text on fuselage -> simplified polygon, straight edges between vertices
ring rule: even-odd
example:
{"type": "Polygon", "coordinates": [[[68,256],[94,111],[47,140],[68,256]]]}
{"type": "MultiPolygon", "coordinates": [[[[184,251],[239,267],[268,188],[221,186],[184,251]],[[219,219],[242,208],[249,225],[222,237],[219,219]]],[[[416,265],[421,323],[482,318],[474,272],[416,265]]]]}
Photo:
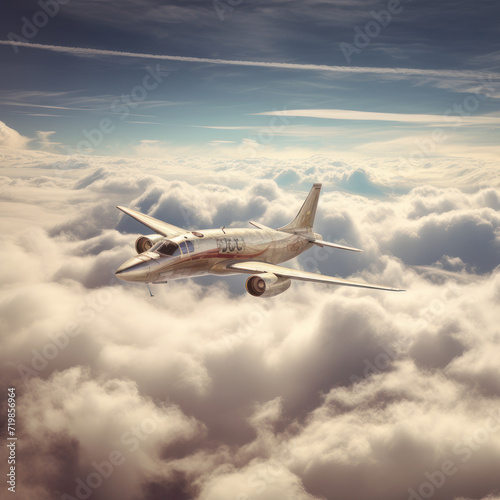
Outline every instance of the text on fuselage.
{"type": "Polygon", "coordinates": [[[223,238],[217,238],[217,245],[220,253],[230,253],[239,252],[243,251],[243,242],[244,244],[243,238],[239,237],[227,237],[223,238]]]}

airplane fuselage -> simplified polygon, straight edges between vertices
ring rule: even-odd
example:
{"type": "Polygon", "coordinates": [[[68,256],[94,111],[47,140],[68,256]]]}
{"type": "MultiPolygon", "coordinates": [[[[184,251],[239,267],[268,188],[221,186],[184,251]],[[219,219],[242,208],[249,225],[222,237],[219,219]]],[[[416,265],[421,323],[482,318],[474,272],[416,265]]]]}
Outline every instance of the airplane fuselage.
{"type": "Polygon", "coordinates": [[[127,281],[151,283],[162,283],[167,281],[211,274],[236,274],[230,272],[223,266],[217,265],[228,260],[251,260],[277,264],[288,261],[314,245],[302,236],[270,229],[226,228],[228,229],[210,229],[191,232],[163,240],[155,245],[149,250],[134,257],[123,264],[117,271],[120,278],[127,281]],[[165,255],[162,251],[162,244],[172,244],[169,251],[173,251],[172,255],[165,255]],[[177,248],[173,252],[174,244],[177,248]]]}

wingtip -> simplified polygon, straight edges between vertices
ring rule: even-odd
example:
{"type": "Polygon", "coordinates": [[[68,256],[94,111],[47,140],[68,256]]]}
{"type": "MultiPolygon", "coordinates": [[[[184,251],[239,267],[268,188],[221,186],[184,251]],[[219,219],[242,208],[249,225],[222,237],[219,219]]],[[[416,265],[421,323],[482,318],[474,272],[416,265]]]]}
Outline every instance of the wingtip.
{"type": "Polygon", "coordinates": [[[117,210],[118,209],[127,215],[131,216],[133,212],[132,210],[126,207],[120,206],[116,206],[117,210]]]}

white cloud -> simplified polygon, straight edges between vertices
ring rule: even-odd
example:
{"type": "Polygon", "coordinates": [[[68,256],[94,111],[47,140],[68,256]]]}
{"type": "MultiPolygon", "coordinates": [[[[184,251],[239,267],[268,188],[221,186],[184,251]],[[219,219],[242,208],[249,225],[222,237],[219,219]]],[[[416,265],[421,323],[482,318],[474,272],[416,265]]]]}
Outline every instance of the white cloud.
{"type": "Polygon", "coordinates": [[[56,152],[57,150],[55,146],[61,145],[61,143],[50,140],[51,136],[57,132],[54,131],[37,131],[38,141],[41,150],[45,151],[56,152]]]}
{"type": "Polygon", "coordinates": [[[23,136],[13,129],[9,127],[3,122],[0,121],[0,147],[11,149],[25,149],[30,139],[23,136]]]}
{"type": "Polygon", "coordinates": [[[25,391],[18,410],[31,414],[25,421],[21,459],[30,470],[30,481],[20,481],[17,493],[29,498],[38,498],[42,495],[52,496],[55,483],[63,493],[77,497],[78,479],[86,482],[90,474],[94,474],[94,478],[88,482],[92,491],[97,484],[96,498],[104,498],[117,495],[123,498],[130,498],[141,494],[141,483],[156,477],[169,477],[166,468],[162,467],[160,457],[163,451],[177,442],[188,440],[204,430],[194,419],[187,418],[177,407],[169,405],[168,401],[159,401],[158,405],[146,397],[140,395],[135,384],[130,381],[109,379],[105,381],[93,379],[88,370],[75,367],[53,375],[49,380],[32,379],[25,391]],[[61,483],[59,475],[64,468],[80,473],[75,477],[68,475],[61,483]]]}
{"type": "Polygon", "coordinates": [[[188,147],[183,147],[171,145],[161,141],[153,140],[141,140],[139,144],[133,148],[134,152],[138,157],[161,158],[171,158],[171,159],[188,154],[192,150],[188,147]]]}
{"type": "MultiPolygon", "coordinates": [[[[456,126],[448,116],[423,114],[395,113],[375,112],[335,109],[299,109],[295,110],[285,110],[256,113],[258,115],[277,115],[282,116],[305,117],[339,120],[385,121],[394,122],[413,123],[446,126],[456,126]]],[[[500,118],[487,116],[467,116],[460,119],[463,125],[500,125],[500,118]]]]}
{"type": "Polygon", "coordinates": [[[298,500],[311,500],[319,498],[306,492],[299,477],[278,462],[268,462],[257,461],[242,469],[236,469],[232,467],[222,467],[214,472],[213,476],[207,479],[203,486],[199,496],[199,500],[232,500],[236,498],[251,498],[257,500],[272,500],[278,498],[292,498],[298,500]]]}

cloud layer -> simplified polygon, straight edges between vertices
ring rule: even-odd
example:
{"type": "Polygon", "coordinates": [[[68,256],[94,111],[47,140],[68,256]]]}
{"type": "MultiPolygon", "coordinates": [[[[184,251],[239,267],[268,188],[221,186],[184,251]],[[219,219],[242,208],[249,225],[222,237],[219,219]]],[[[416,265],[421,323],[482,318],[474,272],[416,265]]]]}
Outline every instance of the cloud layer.
{"type": "Polygon", "coordinates": [[[301,163],[254,158],[245,161],[196,158],[175,160],[72,157],[3,148],[2,153],[2,233],[0,282],[4,293],[0,301],[2,388],[17,386],[19,425],[19,496],[38,500],[90,493],[94,499],[268,499],[277,498],[318,499],[485,498],[499,493],[500,439],[500,345],[498,301],[500,297],[499,187],[496,164],[458,159],[423,162],[406,171],[391,159],[362,163],[314,156],[301,163]],[[324,182],[315,229],[326,239],[363,248],[361,255],[315,248],[288,265],[409,289],[403,295],[296,283],[286,293],[266,301],[246,295],[243,277],[186,280],[155,287],[152,299],[144,287],[117,283],[112,273],[133,253],[133,240],[143,228],[113,208],[117,204],[133,207],[180,226],[192,228],[244,225],[250,218],[275,227],[292,220],[312,182],[324,182]]]}

